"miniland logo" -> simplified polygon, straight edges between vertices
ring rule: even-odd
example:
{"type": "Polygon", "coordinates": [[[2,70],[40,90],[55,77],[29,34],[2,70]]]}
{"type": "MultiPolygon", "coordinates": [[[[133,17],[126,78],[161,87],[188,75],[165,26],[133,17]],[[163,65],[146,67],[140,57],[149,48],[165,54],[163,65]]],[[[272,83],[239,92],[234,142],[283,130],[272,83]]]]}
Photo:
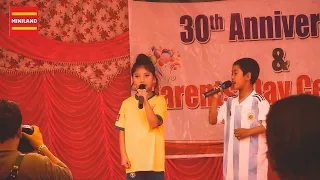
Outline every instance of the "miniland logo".
{"type": "Polygon", "coordinates": [[[38,35],[38,8],[36,7],[10,7],[10,16],[9,20],[10,26],[9,35],[12,36],[33,36],[38,35]]]}

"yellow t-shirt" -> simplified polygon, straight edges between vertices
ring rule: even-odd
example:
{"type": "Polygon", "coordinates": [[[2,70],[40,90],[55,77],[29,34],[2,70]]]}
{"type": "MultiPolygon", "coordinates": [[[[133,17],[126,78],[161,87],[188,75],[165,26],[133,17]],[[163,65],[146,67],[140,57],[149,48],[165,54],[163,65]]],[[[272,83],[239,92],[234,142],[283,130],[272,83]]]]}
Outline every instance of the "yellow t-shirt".
{"type": "MultiPolygon", "coordinates": [[[[165,152],[164,129],[164,123],[160,126],[151,130],[146,115],[145,109],[138,109],[138,101],[135,96],[132,96],[123,101],[122,106],[121,106],[118,119],[115,124],[116,128],[125,131],[125,147],[128,158],[131,164],[131,169],[126,169],[126,173],[134,172],[139,171],[165,171],[165,152]]],[[[167,112],[167,104],[164,96],[154,95],[148,99],[148,101],[156,116],[164,122],[166,118],[167,112]]]]}

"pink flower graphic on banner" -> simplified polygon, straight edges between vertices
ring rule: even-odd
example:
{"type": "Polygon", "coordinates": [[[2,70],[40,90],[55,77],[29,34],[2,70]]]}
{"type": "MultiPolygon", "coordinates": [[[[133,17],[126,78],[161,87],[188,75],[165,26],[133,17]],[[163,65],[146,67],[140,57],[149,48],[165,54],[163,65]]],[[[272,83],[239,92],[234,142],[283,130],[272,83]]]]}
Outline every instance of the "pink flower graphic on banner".
{"type": "Polygon", "coordinates": [[[158,49],[154,46],[152,46],[150,51],[146,54],[148,55],[155,66],[157,75],[160,81],[168,82],[171,81],[175,81],[178,74],[178,70],[179,70],[181,66],[180,55],[176,50],[172,48],[170,49],[162,48],[161,45],[158,49]]]}

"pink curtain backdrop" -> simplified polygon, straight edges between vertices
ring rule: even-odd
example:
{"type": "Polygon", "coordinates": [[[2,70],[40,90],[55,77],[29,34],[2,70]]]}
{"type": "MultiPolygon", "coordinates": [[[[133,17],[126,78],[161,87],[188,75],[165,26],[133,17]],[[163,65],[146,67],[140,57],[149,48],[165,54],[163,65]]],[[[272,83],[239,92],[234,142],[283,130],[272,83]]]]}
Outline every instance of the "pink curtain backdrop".
{"type": "MultiPolygon", "coordinates": [[[[39,126],[43,134],[45,142],[51,151],[69,166],[75,179],[81,180],[94,179],[124,179],[125,175],[124,169],[120,167],[120,158],[118,140],[118,131],[113,127],[122,101],[130,95],[129,47],[128,14],[127,0],[111,0],[107,1],[91,0],[78,1],[54,0],[49,1],[39,0],[5,0],[0,3],[0,97],[12,100],[18,103],[22,110],[24,124],[34,124],[39,126]],[[8,37],[8,10],[10,6],[37,6],[39,10],[39,37],[8,37]]],[[[214,158],[172,159],[166,161],[166,179],[181,179],[186,180],[199,179],[203,180],[222,179],[222,157],[214,158]]],[[[209,147],[201,147],[200,143],[193,146],[186,145],[182,147],[188,147],[190,153],[200,150],[204,153],[211,152],[222,152],[221,144],[216,144],[209,147]]],[[[167,143],[167,154],[183,154],[186,150],[174,144],[167,143]]],[[[269,179],[275,179],[272,173],[269,179]]]]}

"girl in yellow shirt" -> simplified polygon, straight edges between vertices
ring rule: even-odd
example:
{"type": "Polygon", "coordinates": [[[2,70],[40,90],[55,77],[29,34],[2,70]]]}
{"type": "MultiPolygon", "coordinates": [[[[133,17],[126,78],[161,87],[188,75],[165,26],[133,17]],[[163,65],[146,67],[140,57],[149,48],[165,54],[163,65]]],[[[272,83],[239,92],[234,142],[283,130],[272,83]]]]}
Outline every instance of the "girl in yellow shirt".
{"type": "Polygon", "coordinates": [[[156,89],[158,85],[158,80],[155,73],[155,67],[149,57],[143,54],[139,54],[136,59],[131,71],[131,74],[133,82],[132,87],[137,91],[135,95],[124,100],[121,106],[118,118],[115,124],[116,128],[120,130],[119,134],[119,138],[121,158],[121,165],[126,168],[126,179],[145,180],[164,180],[165,162],[164,120],[165,120],[167,113],[167,104],[164,97],[156,94],[153,89],[156,89]],[[138,105],[140,102],[140,108],[138,105]]]}

